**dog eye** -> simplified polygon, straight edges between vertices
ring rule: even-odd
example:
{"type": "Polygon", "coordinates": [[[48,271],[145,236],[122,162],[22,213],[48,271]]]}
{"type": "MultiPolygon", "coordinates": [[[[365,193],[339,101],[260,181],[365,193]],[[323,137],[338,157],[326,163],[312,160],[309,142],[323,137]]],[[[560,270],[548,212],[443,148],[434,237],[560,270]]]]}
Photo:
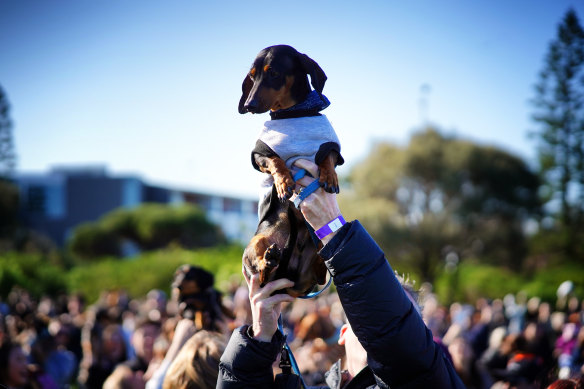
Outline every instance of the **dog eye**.
{"type": "Polygon", "coordinates": [[[274,71],[271,67],[268,71],[269,76],[275,78],[277,78],[279,75],[279,73],[275,71],[274,71]]]}

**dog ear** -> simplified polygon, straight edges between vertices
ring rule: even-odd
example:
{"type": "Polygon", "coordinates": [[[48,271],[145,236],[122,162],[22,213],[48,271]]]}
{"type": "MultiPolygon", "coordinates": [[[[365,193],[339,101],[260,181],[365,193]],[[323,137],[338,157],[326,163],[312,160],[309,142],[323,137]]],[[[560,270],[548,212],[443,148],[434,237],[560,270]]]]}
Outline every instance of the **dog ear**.
{"type": "Polygon", "coordinates": [[[253,81],[250,77],[249,75],[246,75],[243,81],[242,86],[242,95],[239,102],[238,109],[238,110],[240,114],[244,114],[247,112],[244,107],[244,105],[253,86],[253,81]]]}
{"type": "Polygon", "coordinates": [[[301,65],[306,73],[306,74],[310,75],[311,83],[312,86],[321,96],[327,77],[321,67],[313,60],[305,54],[299,53],[299,58],[301,65]]]}

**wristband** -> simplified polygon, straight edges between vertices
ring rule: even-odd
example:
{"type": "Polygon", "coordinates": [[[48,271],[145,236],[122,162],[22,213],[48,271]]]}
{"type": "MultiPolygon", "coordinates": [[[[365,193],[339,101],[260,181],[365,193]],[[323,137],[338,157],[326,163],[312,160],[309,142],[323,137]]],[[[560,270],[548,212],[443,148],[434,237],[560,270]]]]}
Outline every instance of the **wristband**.
{"type": "Polygon", "coordinates": [[[328,235],[340,229],[346,222],[341,214],[339,216],[315,231],[316,234],[319,239],[322,239],[328,235]]]}

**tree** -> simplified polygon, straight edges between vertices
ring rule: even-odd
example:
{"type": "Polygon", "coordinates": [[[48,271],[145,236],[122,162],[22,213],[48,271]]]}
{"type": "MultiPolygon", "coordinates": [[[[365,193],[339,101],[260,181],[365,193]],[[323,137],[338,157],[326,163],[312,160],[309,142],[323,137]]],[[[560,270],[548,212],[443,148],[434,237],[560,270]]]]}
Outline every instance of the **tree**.
{"type": "Polygon", "coordinates": [[[106,214],[97,221],[84,223],[75,228],[68,246],[72,253],[81,258],[90,259],[105,256],[120,256],[124,254],[123,246],[128,243],[140,250],[148,251],[163,248],[173,244],[186,248],[208,247],[225,243],[225,239],[220,229],[209,221],[203,211],[198,207],[186,204],[178,207],[162,204],[148,203],[132,209],[119,208],[106,214]]]}
{"type": "Polygon", "coordinates": [[[0,85],[0,177],[5,179],[11,175],[16,163],[16,157],[14,149],[12,134],[12,123],[9,116],[9,112],[10,106],[6,95],[0,85]]]}
{"type": "Polygon", "coordinates": [[[466,257],[477,256],[490,263],[518,269],[527,251],[523,231],[523,222],[539,213],[538,189],[539,179],[521,159],[502,150],[443,135],[437,129],[429,128],[413,135],[408,145],[403,148],[384,143],[377,145],[367,159],[354,167],[349,176],[351,187],[343,204],[344,209],[354,210],[389,255],[414,269],[424,281],[432,281],[439,267],[445,264],[445,260],[454,261],[466,257]]]}
{"type": "Polygon", "coordinates": [[[18,189],[11,181],[11,174],[15,166],[15,155],[12,137],[12,124],[9,114],[9,105],[8,100],[1,86],[0,87],[0,251],[4,250],[8,248],[12,248],[12,240],[16,223],[19,198],[18,193],[18,189]]]}
{"type": "Polygon", "coordinates": [[[551,42],[539,80],[536,86],[536,95],[533,102],[536,109],[532,119],[540,125],[538,131],[534,133],[538,141],[538,152],[540,171],[544,186],[544,199],[548,204],[548,208],[566,230],[570,232],[566,248],[576,245],[576,233],[584,231],[584,32],[574,11],[569,9],[559,27],[556,39],[551,42]]]}

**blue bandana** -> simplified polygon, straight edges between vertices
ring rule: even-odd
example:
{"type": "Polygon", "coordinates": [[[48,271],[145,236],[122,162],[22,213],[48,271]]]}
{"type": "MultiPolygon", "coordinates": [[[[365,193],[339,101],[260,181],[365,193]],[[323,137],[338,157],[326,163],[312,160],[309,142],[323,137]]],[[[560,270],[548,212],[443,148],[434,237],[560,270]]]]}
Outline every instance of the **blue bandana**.
{"type": "Polygon", "coordinates": [[[327,97],[321,94],[314,90],[312,90],[307,96],[305,100],[291,107],[286,109],[282,109],[274,112],[270,112],[272,119],[276,119],[284,117],[292,116],[296,116],[295,113],[299,113],[305,112],[314,115],[328,107],[331,104],[327,97]]]}

